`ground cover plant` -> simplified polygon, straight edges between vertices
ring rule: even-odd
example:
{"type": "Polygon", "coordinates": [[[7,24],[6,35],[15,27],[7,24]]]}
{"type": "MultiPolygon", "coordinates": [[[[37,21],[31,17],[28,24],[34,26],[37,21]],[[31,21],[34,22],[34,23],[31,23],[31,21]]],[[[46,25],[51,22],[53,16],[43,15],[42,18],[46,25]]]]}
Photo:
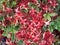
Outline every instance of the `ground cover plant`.
{"type": "Polygon", "coordinates": [[[0,45],[60,45],[60,0],[0,0],[0,45]]]}

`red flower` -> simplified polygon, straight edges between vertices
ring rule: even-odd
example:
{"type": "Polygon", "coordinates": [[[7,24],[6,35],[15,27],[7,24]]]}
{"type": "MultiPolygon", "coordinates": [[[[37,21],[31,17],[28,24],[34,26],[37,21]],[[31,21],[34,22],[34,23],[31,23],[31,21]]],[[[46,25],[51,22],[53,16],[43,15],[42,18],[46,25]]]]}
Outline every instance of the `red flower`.
{"type": "Polygon", "coordinates": [[[16,36],[20,41],[22,39],[27,42],[28,44],[26,45],[30,44],[30,42],[28,43],[28,40],[32,40],[32,42],[34,42],[38,43],[40,41],[41,31],[41,27],[42,27],[44,23],[43,16],[43,12],[41,12],[37,13],[36,10],[33,9],[29,11],[28,15],[24,14],[25,13],[20,13],[16,15],[19,19],[20,21],[21,26],[22,25],[20,29],[16,34],[16,36]],[[30,20],[28,19],[31,18],[30,20]]]}
{"type": "Polygon", "coordinates": [[[8,13],[12,12],[12,9],[7,7],[6,7],[5,11],[8,13]]]}
{"type": "Polygon", "coordinates": [[[19,4],[17,5],[21,6],[25,6],[28,5],[29,2],[36,3],[38,1],[36,0],[22,0],[24,1],[21,0],[19,4]]]}
{"type": "Polygon", "coordinates": [[[16,25],[18,22],[18,21],[17,17],[12,17],[11,19],[11,23],[16,25]]]}
{"type": "Polygon", "coordinates": [[[42,6],[43,10],[44,11],[47,13],[50,9],[51,8],[47,5],[46,4],[43,8],[42,6]]]}
{"type": "Polygon", "coordinates": [[[2,35],[4,31],[0,29],[0,40],[1,42],[2,35]]]}
{"type": "Polygon", "coordinates": [[[6,17],[4,21],[4,26],[12,25],[11,24],[11,18],[10,17],[6,17]]]}
{"type": "MultiPolygon", "coordinates": [[[[13,24],[20,24],[20,27],[19,27],[20,29],[19,30],[16,30],[18,32],[14,33],[17,39],[14,40],[14,42],[11,41],[12,40],[10,35],[10,39],[7,39],[6,42],[7,45],[18,45],[15,43],[15,41],[18,42],[18,40],[23,40],[26,43],[26,45],[31,45],[31,43],[37,43],[37,45],[51,45],[53,41],[54,42],[54,35],[50,31],[46,31],[45,32],[42,30],[42,27],[44,26],[44,24],[46,21],[43,16],[45,13],[51,13],[51,12],[53,13],[53,10],[55,10],[53,8],[55,8],[57,4],[56,0],[46,0],[46,3],[45,3],[42,0],[40,0],[41,2],[40,2],[40,7],[39,7],[39,4],[37,0],[20,0],[20,2],[19,3],[17,2],[18,4],[17,7],[13,9],[9,8],[6,6],[5,2],[3,3],[3,14],[7,13],[7,15],[4,15],[4,18],[5,18],[1,23],[0,25],[2,24],[2,22],[4,23],[4,26],[8,26],[12,24],[13,25],[13,24]],[[37,9],[36,8],[31,8],[28,6],[29,3],[32,3],[35,4],[35,5],[30,5],[35,7],[35,5],[37,6],[37,9]],[[27,8],[28,12],[27,13],[25,13],[21,10],[24,8],[26,9],[27,8]],[[14,14],[10,16],[10,14],[14,14]],[[37,11],[39,9],[39,11],[37,11]],[[42,31],[44,32],[42,33],[42,31]],[[40,9],[42,9],[40,10],[40,9]],[[12,12],[10,13],[10,12],[12,12]],[[43,35],[43,36],[42,36],[43,35]]],[[[0,38],[2,37],[2,33],[3,33],[2,30],[0,31],[0,38]]],[[[49,22],[45,24],[49,25],[49,22]]],[[[2,11],[0,11],[0,13],[2,13],[2,11]]],[[[18,26],[15,25],[18,28],[18,26]]],[[[11,31],[10,34],[12,34],[11,31]]],[[[13,8],[14,6],[12,7],[13,8]]],[[[16,0],[17,1],[17,0],[16,0]]],[[[25,10],[24,10],[25,11],[25,10]]],[[[14,29],[13,29],[14,30],[14,29]]]]}
{"type": "Polygon", "coordinates": [[[48,4],[49,2],[54,9],[57,5],[58,5],[56,1],[57,0],[48,0],[48,4]]]}
{"type": "Polygon", "coordinates": [[[43,40],[42,40],[40,44],[38,45],[50,45],[52,44],[47,41],[43,40]]]}
{"type": "Polygon", "coordinates": [[[44,31],[43,38],[43,39],[50,43],[52,43],[54,40],[54,36],[50,31],[46,31],[45,33],[44,31]]]}
{"type": "Polygon", "coordinates": [[[54,8],[58,5],[56,1],[57,0],[53,0],[51,4],[53,7],[54,8]]]}

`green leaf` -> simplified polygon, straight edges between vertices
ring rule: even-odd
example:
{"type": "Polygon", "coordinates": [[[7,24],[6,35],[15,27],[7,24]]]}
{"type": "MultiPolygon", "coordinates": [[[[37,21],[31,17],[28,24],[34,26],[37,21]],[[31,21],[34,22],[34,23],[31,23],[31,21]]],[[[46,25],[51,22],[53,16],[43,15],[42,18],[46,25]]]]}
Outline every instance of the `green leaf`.
{"type": "Polygon", "coordinates": [[[60,30],[60,17],[57,17],[56,21],[55,19],[55,23],[54,28],[58,30],[59,32],[60,30]]]}
{"type": "Polygon", "coordinates": [[[24,9],[23,7],[22,11],[26,13],[28,13],[28,9],[24,9]]]}
{"type": "Polygon", "coordinates": [[[52,26],[51,25],[49,28],[52,33],[54,28],[52,26]]]}
{"type": "Polygon", "coordinates": [[[0,4],[2,4],[2,3],[4,0],[1,1],[2,0],[0,0],[0,4]]]}
{"type": "Polygon", "coordinates": [[[18,26],[15,26],[15,30],[18,30],[20,27],[20,25],[16,25],[18,26]]]}
{"type": "Polygon", "coordinates": [[[60,31],[60,17],[57,17],[57,19],[52,21],[52,23],[51,21],[49,27],[51,31],[54,29],[58,29],[56,30],[60,31]]]}
{"type": "Polygon", "coordinates": [[[46,3],[48,1],[46,0],[42,0],[43,3],[46,3]]]}
{"type": "Polygon", "coordinates": [[[1,21],[5,18],[3,16],[0,16],[0,21],[1,21]]]}
{"type": "Polygon", "coordinates": [[[18,41],[18,45],[22,45],[23,44],[23,40],[19,40],[21,41],[18,41]]]}
{"type": "Polygon", "coordinates": [[[42,30],[43,29],[45,32],[47,30],[47,26],[43,26],[42,30]]]}
{"type": "Polygon", "coordinates": [[[45,14],[43,15],[46,20],[51,20],[51,18],[48,12],[47,14],[45,14]]]}
{"type": "Polygon", "coordinates": [[[58,26],[56,25],[53,27],[56,29],[58,29],[58,26]]]}
{"type": "Polygon", "coordinates": [[[42,9],[39,7],[34,8],[37,10],[35,11],[39,11],[38,12],[42,9]]]}
{"type": "Polygon", "coordinates": [[[47,16],[47,20],[51,20],[51,17],[49,16],[47,16]]]}
{"type": "Polygon", "coordinates": [[[14,7],[16,5],[16,1],[13,1],[12,4],[14,7]]]}
{"type": "Polygon", "coordinates": [[[30,6],[28,7],[36,8],[37,6],[35,4],[31,3],[27,4],[30,6]]]}
{"type": "Polygon", "coordinates": [[[15,30],[15,26],[13,25],[11,25],[6,27],[5,26],[3,36],[7,36],[8,37],[7,35],[10,33],[11,33],[15,34],[17,30],[15,30]]]}
{"type": "Polygon", "coordinates": [[[13,32],[12,35],[12,39],[11,37],[13,43],[15,40],[15,36],[13,32]]]}
{"type": "Polygon", "coordinates": [[[40,0],[38,0],[38,3],[40,3],[40,0]]]}
{"type": "Polygon", "coordinates": [[[46,20],[51,20],[51,16],[52,17],[56,15],[56,13],[47,13],[43,15],[46,20]]]}
{"type": "Polygon", "coordinates": [[[0,9],[2,9],[2,4],[4,1],[5,0],[0,0],[0,9]]]}
{"type": "Polygon", "coordinates": [[[51,32],[53,32],[55,24],[53,20],[52,22],[50,22],[49,28],[51,32]]]}
{"type": "Polygon", "coordinates": [[[56,13],[49,13],[49,14],[51,17],[56,15],[56,13]]]}
{"type": "Polygon", "coordinates": [[[16,1],[10,0],[12,1],[7,1],[6,4],[7,2],[7,7],[12,8],[16,6],[16,1]]]}
{"type": "Polygon", "coordinates": [[[51,27],[52,26],[56,25],[55,24],[54,21],[50,22],[51,27]]]}

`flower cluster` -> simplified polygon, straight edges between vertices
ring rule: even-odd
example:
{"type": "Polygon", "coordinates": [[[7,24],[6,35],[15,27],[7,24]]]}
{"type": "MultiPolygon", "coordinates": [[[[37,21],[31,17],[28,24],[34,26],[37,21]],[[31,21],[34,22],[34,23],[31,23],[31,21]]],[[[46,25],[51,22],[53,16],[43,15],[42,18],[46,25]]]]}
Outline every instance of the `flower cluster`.
{"type": "Polygon", "coordinates": [[[43,10],[43,11],[47,13],[48,12],[53,12],[54,10],[53,9],[59,4],[55,1],[57,0],[47,0],[46,3],[43,3],[43,0],[40,4],[40,6],[43,10]]]}
{"type": "Polygon", "coordinates": [[[40,44],[41,45],[51,45],[54,40],[54,37],[52,33],[48,31],[46,31],[46,33],[45,31],[43,35],[43,39],[40,44]]]}
{"type": "MultiPolygon", "coordinates": [[[[30,10],[28,15],[24,14],[20,14],[22,13],[18,14],[19,16],[18,15],[19,18],[19,22],[20,20],[21,27],[17,33],[16,34],[17,38],[21,40],[22,38],[27,44],[28,45],[32,42],[30,41],[35,42],[37,42],[38,43],[40,39],[41,33],[41,29],[44,23],[44,19],[42,17],[42,12],[37,13],[37,11],[36,13],[34,9],[33,9],[31,10],[30,10]],[[23,16],[20,16],[21,15],[23,16]]],[[[17,15],[16,14],[16,16],[17,16],[17,15]]]]}
{"type": "MultiPolygon", "coordinates": [[[[6,41],[5,41],[7,45],[17,45],[18,44],[18,41],[23,40],[23,41],[26,45],[31,45],[36,43],[36,45],[51,45],[54,42],[54,35],[50,31],[50,30],[47,29],[47,31],[44,31],[42,28],[44,26],[46,22],[49,22],[49,20],[47,20],[44,18],[44,15],[45,13],[53,13],[54,12],[54,9],[58,5],[57,3],[56,0],[46,0],[46,1],[41,0],[39,4],[38,0],[20,0],[19,3],[17,3],[18,1],[16,0],[17,1],[16,3],[18,4],[16,4],[17,6],[13,9],[13,8],[9,8],[9,7],[7,7],[7,5],[4,2],[2,5],[3,8],[2,8],[2,11],[0,11],[1,17],[3,17],[3,20],[1,21],[2,26],[1,26],[4,31],[0,30],[0,37],[2,37],[2,35],[7,34],[8,35],[9,34],[9,36],[7,36],[7,38],[6,41]],[[34,8],[34,5],[41,10],[37,11],[36,8],[34,8]],[[18,24],[20,27],[17,30],[15,29],[18,24]],[[30,3],[34,4],[32,7],[29,6],[30,3]],[[9,26],[12,26],[10,27],[11,28],[11,30],[10,29],[6,29],[9,28],[9,26]],[[15,39],[12,41],[12,38],[15,39]],[[9,30],[9,31],[6,31],[6,30],[9,30]],[[26,11],[24,12],[24,11],[26,11]],[[4,14],[2,15],[2,14],[4,14]],[[12,36],[12,35],[14,35],[12,36]],[[10,37],[8,38],[8,37],[10,37]],[[27,12],[26,12],[27,11],[27,12]],[[12,27],[12,28],[11,27],[12,27]],[[2,33],[3,32],[3,33],[2,33]],[[13,37],[14,36],[14,37],[13,37]]],[[[0,39],[1,39],[1,38],[0,39]]]]}

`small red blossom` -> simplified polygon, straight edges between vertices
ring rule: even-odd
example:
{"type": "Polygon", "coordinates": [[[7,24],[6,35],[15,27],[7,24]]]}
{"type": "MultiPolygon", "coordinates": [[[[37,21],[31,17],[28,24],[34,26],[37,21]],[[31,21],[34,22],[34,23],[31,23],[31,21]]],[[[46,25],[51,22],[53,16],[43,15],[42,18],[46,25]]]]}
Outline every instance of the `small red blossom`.
{"type": "Polygon", "coordinates": [[[47,6],[49,5],[45,5],[43,8],[43,10],[47,13],[50,9],[51,8],[47,6]]]}
{"type": "Polygon", "coordinates": [[[50,45],[52,44],[47,41],[43,40],[42,40],[40,44],[38,45],[50,45]]]}
{"type": "Polygon", "coordinates": [[[38,1],[36,0],[22,0],[24,1],[21,0],[19,4],[17,5],[21,6],[25,6],[28,5],[29,2],[36,3],[38,1]]]}
{"type": "MultiPolygon", "coordinates": [[[[8,33],[8,35],[9,37],[7,37],[6,42],[7,45],[17,45],[18,41],[23,40],[24,43],[25,43],[25,45],[31,45],[32,43],[36,43],[37,45],[52,45],[53,42],[53,43],[55,38],[54,38],[54,35],[50,31],[45,31],[42,29],[45,23],[46,26],[49,26],[50,25],[50,22],[52,20],[48,21],[44,18],[44,16],[43,16],[45,13],[49,14],[48,13],[53,13],[54,12],[54,9],[57,6],[57,3],[56,0],[46,0],[46,4],[45,1],[42,0],[40,0],[40,3],[37,0],[21,0],[17,2],[16,3],[18,3],[18,4],[16,4],[16,7],[15,6],[11,6],[11,8],[10,7],[7,7],[10,4],[6,5],[7,3],[3,2],[3,4],[2,4],[2,11],[0,10],[0,15],[2,13],[2,15],[1,16],[4,15],[4,19],[2,21],[0,21],[0,28],[2,27],[2,29],[4,29],[4,28],[9,28],[10,29],[8,26],[12,26],[11,28],[12,30],[8,30],[6,33],[8,33]],[[27,4],[32,3],[32,5],[30,6],[27,4]],[[12,33],[14,34],[14,37],[11,37],[12,36],[12,33]],[[14,38],[14,41],[12,42],[12,39],[11,38],[14,38]],[[23,10],[26,11],[26,13],[25,12],[23,12],[23,10]],[[33,8],[30,8],[32,6],[33,8]],[[27,9],[27,10],[24,10],[24,9],[27,9]],[[18,26],[17,24],[19,24],[18,26]],[[2,26],[4,26],[3,28],[2,26]],[[16,37],[15,39],[14,37],[16,37]],[[23,9],[23,10],[22,9],[23,9]],[[46,22],[47,21],[47,22],[46,22]],[[12,26],[13,25],[13,26],[12,26]],[[15,28],[16,27],[16,28],[15,28]],[[17,30],[18,29],[18,30],[17,30]]],[[[1,39],[3,33],[3,30],[0,30],[0,39],[1,39]]],[[[13,5],[15,4],[15,2],[13,2],[13,5]]],[[[9,2],[12,2],[12,1],[9,0],[9,2]]],[[[55,17],[51,17],[51,18],[55,18],[55,17]]],[[[50,18],[49,16],[48,18],[50,18]]],[[[14,0],[15,1],[15,0],[14,0]]],[[[16,0],[17,1],[17,0],[16,0]]],[[[12,3],[11,3],[12,4],[12,3]]],[[[1,18],[2,19],[2,18],[1,18]]],[[[48,28],[48,27],[47,27],[48,28]]],[[[5,32],[4,32],[5,33],[5,32]]],[[[4,43],[5,43],[5,42],[4,43]]]]}
{"type": "Polygon", "coordinates": [[[0,29],[0,40],[1,42],[2,35],[4,31],[0,29]]]}
{"type": "Polygon", "coordinates": [[[43,39],[50,43],[54,42],[54,36],[50,31],[46,31],[45,33],[44,31],[43,38],[43,39]]]}
{"type": "Polygon", "coordinates": [[[7,7],[6,7],[5,11],[9,13],[13,10],[12,9],[7,7]]]}
{"type": "Polygon", "coordinates": [[[58,5],[56,1],[57,0],[47,0],[48,2],[48,4],[49,2],[54,9],[57,5],[58,5]]]}
{"type": "Polygon", "coordinates": [[[11,19],[12,18],[9,17],[5,18],[4,22],[4,26],[12,25],[11,24],[11,19]]]}

